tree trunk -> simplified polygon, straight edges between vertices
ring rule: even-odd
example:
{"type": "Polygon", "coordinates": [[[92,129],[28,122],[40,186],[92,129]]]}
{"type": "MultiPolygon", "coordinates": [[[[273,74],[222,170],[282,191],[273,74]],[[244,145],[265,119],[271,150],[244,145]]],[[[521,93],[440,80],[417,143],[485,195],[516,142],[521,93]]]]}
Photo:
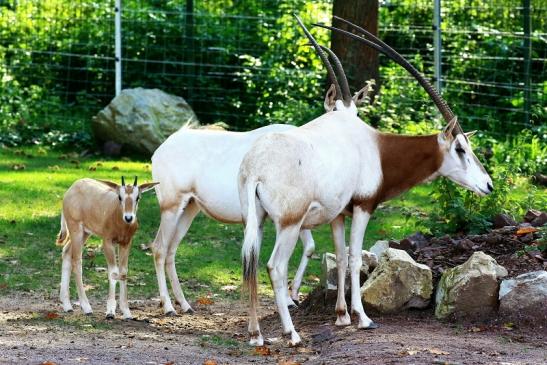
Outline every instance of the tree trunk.
{"type": "MultiPolygon", "coordinates": [[[[373,79],[376,81],[376,85],[371,96],[376,94],[380,85],[379,78],[379,69],[378,52],[344,35],[332,32],[331,39],[331,48],[340,59],[346,72],[350,87],[353,93],[365,86],[366,81],[373,79]]],[[[334,0],[333,9],[333,14],[362,27],[375,35],[378,35],[378,0],[334,0]]],[[[339,21],[333,20],[333,25],[339,28],[348,30],[346,26],[339,21]]]]}

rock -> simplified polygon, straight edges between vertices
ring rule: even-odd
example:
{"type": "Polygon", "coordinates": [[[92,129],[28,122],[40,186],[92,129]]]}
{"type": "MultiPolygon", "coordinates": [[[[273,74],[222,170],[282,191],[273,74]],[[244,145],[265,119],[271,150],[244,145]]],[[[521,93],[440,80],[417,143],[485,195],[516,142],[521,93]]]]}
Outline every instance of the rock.
{"type": "Polygon", "coordinates": [[[183,98],[171,95],[157,89],[149,89],[137,88],[135,89],[125,89],[106,107],[95,116],[92,121],[92,128],[95,136],[99,141],[106,142],[111,141],[141,152],[152,154],[157,147],[170,135],[185,125],[193,126],[199,124],[196,116],[191,108],[183,98]]]}
{"type": "Polygon", "coordinates": [[[494,228],[501,228],[507,226],[515,226],[518,224],[517,223],[510,215],[506,214],[499,214],[494,217],[494,221],[493,224],[494,228]]]}
{"type": "Polygon", "coordinates": [[[531,225],[535,227],[539,227],[543,226],[547,224],[547,213],[543,212],[538,217],[531,221],[531,225]]]}
{"type": "MultiPolygon", "coordinates": [[[[321,276],[320,280],[322,287],[329,291],[337,291],[337,278],[336,255],[328,252],[323,254],[321,264],[321,276]]],[[[361,283],[368,277],[370,272],[375,269],[378,263],[377,255],[363,249],[362,254],[362,264],[360,277],[361,283]]],[[[350,289],[350,274],[348,268],[346,270],[346,285],[345,290],[350,289]]],[[[348,249],[346,246],[346,254],[349,254],[348,249]]]]}
{"type": "Polygon", "coordinates": [[[417,263],[403,250],[388,248],[384,252],[380,258],[378,266],[373,272],[361,288],[361,295],[366,306],[382,313],[389,313],[408,308],[423,308],[428,305],[433,291],[431,269],[425,265],[417,263]]]}
{"type": "Polygon", "coordinates": [[[525,222],[527,222],[531,223],[532,221],[540,216],[542,212],[538,210],[532,209],[531,209],[527,211],[523,218],[525,222]]]}
{"type": "Polygon", "coordinates": [[[407,248],[413,250],[422,249],[420,248],[426,247],[429,243],[427,239],[424,235],[419,232],[417,232],[400,241],[400,243],[401,247],[405,247],[403,249],[407,250],[407,248]]]}
{"type": "Polygon", "coordinates": [[[465,263],[445,271],[442,275],[438,285],[435,299],[436,304],[435,314],[437,318],[458,317],[480,317],[491,314],[497,308],[497,301],[499,284],[497,279],[507,275],[507,270],[498,264],[495,259],[480,251],[474,253],[465,263]]]}
{"type": "Polygon", "coordinates": [[[547,271],[536,271],[519,275],[515,278],[511,279],[503,280],[500,286],[499,296],[500,304],[500,314],[517,320],[524,320],[530,322],[547,324],[547,271]]]}
{"type": "Polygon", "coordinates": [[[378,240],[369,250],[370,252],[374,254],[379,258],[380,258],[384,251],[385,252],[389,247],[389,241],[382,240],[378,240]]]}

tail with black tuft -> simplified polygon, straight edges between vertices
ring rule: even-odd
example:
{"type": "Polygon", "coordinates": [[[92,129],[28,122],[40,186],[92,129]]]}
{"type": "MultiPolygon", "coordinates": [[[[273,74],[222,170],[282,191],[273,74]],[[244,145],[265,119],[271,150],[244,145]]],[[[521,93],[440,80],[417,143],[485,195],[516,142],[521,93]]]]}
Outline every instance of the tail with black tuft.
{"type": "Polygon", "coordinates": [[[252,307],[256,308],[258,303],[257,292],[257,285],[258,281],[257,277],[258,259],[260,251],[259,224],[256,209],[256,191],[258,183],[256,182],[249,182],[246,187],[247,189],[247,195],[248,209],[247,213],[244,237],[244,242],[242,248],[243,278],[243,286],[249,293],[249,298],[252,307]]]}

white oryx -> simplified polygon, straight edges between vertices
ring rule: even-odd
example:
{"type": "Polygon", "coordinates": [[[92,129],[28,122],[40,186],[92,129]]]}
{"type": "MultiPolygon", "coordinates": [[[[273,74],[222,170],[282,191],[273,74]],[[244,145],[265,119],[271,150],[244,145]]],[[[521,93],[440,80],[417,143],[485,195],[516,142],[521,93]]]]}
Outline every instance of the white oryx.
{"type": "MultiPolygon", "coordinates": [[[[182,291],[175,267],[175,256],[178,245],[188,231],[193,220],[200,210],[213,219],[226,223],[243,223],[237,184],[237,175],[241,161],[255,140],[268,133],[286,131],[297,127],[289,125],[270,125],[248,132],[231,132],[219,130],[183,128],[171,135],[155,152],[152,158],[152,174],[154,179],[160,183],[156,190],[161,212],[161,223],[152,247],[161,300],[165,314],[172,315],[176,313],[170,299],[166,282],[165,271],[169,277],[175,298],[184,312],[193,311],[182,291]]],[[[303,230],[300,235],[304,248],[302,258],[293,282],[291,295],[288,299],[290,305],[294,305],[298,300],[298,292],[308,261],[316,248],[310,230],[303,230]]]]}
{"type": "MultiPolygon", "coordinates": [[[[441,134],[425,136],[404,136],[381,133],[363,122],[357,115],[357,110],[349,95],[349,90],[342,90],[342,96],[337,93],[336,109],[296,129],[278,133],[272,133],[258,139],[243,159],[238,177],[241,206],[246,215],[245,237],[242,249],[244,280],[250,296],[249,322],[250,344],[263,345],[257,317],[257,266],[261,240],[259,228],[266,217],[272,218],[277,232],[274,249],[267,265],[284,334],[290,336],[289,345],[297,345],[301,340],[293,325],[286,303],[286,283],[283,279],[300,230],[309,229],[321,224],[330,223],[337,256],[338,284],[338,296],[335,310],[337,315],[336,325],[347,326],[351,321],[344,296],[344,281],[347,263],[345,252],[344,216],[352,215],[349,257],[349,267],[351,278],[351,309],[358,317],[358,328],[369,329],[377,327],[365,313],[361,302],[359,274],[362,263],[361,254],[364,235],[370,216],[379,204],[422,182],[444,176],[482,196],[491,192],[493,188],[491,179],[473,153],[468,137],[461,130],[454,114],[428,82],[416,71],[416,76],[437,105],[448,124],[441,134]]],[[[375,47],[407,68],[409,63],[373,35],[375,47]]],[[[298,18],[300,24],[326,65],[329,60],[298,18]]]]}

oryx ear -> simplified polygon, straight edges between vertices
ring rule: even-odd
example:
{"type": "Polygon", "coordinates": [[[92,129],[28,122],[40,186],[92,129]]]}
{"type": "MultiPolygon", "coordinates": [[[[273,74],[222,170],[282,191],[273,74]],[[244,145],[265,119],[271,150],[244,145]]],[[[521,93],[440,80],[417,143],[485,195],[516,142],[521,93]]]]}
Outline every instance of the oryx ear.
{"type": "Polygon", "coordinates": [[[469,139],[478,132],[476,131],[478,130],[473,130],[475,131],[472,131],[464,133],[467,138],[468,139],[469,139]]]}
{"type": "Polygon", "coordinates": [[[104,180],[94,179],[97,181],[115,190],[117,190],[119,189],[119,185],[113,182],[104,180]]]}
{"type": "Polygon", "coordinates": [[[329,112],[333,111],[335,107],[336,95],[336,89],[334,84],[331,84],[331,85],[327,91],[325,98],[324,104],[325,112],[329,112]]]}
{"type": "Polygon", "coordinates": [[[158,182],[154,182],[150,183],[140,184],[139,189],[140,193],[144,193],[152,189],[157,185],[160,183],[158,182]]]}
{"type": "Polygon", "coordinates": [[[443,130],[443,134],[446,140],[447,139],[451,139],[453,138],[453,134],[452,133],[454,129],[457,124],[457,117],[454,117],[445,127],[443,130]]]}
{"type": "Polygon", "coordinates": [[[369,91],[370,91],[371,87],[368,83],[366,86],[361,89],[356,93],[354,95],[352,99],[356,106],[359,107],[365,100],[368,95],[369,91]]]}

